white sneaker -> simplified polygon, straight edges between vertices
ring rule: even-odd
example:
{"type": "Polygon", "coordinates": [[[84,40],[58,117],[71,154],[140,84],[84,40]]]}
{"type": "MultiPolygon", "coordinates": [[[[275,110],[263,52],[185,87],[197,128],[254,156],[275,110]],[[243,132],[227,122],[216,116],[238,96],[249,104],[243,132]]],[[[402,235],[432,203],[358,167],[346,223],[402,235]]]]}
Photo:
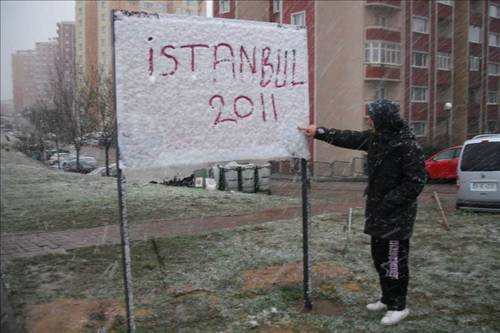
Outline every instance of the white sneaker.
{"type": "Polygon", "coordinates": [[[400,311],[387,311],[381,321],[381,324],[386,325],[393,325],[399,322],[408,316],[410,312],[408,308],[405,309],[400,311]]]}
{"type": "Polygon", "coordinates": [[[384,310],[387,308],[386,304],[382,303],[379,299],[377,302],[368,304],[366,306],[367,309],[371,311],[379,311],[384,310]]]}

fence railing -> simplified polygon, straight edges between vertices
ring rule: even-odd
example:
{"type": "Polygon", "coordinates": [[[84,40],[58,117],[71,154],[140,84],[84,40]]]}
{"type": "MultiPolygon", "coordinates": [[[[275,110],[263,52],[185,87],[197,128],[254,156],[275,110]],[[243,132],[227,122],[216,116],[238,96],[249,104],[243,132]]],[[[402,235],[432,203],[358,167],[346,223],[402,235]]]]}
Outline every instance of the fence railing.
{"type": "MultiPolygon", "coordinates": [[[[309,162],[310,168],[313,178],[317,179],[332,178],[343,178],[341,177],[350,178],[364,178],[367,176],[366,163],[366,158],[360,157],[354,157],[351,162],[343,161],[324,162],[320,161],[309,162]]],[[[296,175],[300,174],[300,159],[293,159],[288,160],[272,162],[272,174],[289,175],[296,175]]]]}

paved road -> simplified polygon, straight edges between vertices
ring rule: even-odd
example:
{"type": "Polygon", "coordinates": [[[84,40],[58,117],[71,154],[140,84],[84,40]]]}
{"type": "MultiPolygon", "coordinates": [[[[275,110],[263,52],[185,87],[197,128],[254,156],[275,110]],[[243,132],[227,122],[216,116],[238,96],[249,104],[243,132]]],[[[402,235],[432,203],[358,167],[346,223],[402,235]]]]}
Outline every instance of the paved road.
{"type": "MultiPolygon", "coordinates": [[[[64,253],[68,250],[77,248],[120,243],[120,233],[118,225],[108,225],[108,226],[80,229],[19,235],[2,235],[1,249],[2,261],[20,257],[30,257],[54,253],[64,253]]],[[[240,215],[217,216],[185,220],[161,221],[139,224],[131,224],[130,229],[130,240],[145,240],[155,237],[165,237],[181,235],[193,235],[215,230],[236,228],[234,227],[271,221],[287,220],[301,216],[301,207],[289,207],[282,209],[275,209],[240,215]]],[[[316,182],[311,185],[312,215],[335,212],[346,213],[350,207],[364,207],[363,191],[366,184],[358,182],[316,182]]],[[[432,197],[433,190],[438,192],[443,203],[444,209],[450,211],[454,209],[455,189],[453,185],[445,184],[427,186],[419,200],[421,207],[436,207],[432,197]]],[[[288,180],[273,180],[272,187],[273,194],[287,196],[300,197],[301,183],[288,180]]]]}

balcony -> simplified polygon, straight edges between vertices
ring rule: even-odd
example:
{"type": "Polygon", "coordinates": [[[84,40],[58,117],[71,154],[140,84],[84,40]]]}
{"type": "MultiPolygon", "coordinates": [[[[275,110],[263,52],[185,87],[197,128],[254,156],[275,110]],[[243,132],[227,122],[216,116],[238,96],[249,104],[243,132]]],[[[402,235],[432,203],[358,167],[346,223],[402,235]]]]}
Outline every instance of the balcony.
{"type": "Polygon", "coordinates": [[[397,81],[401,81],[400,74],[400,68],[379,64],[367,64],[365,72],[365,80],[378,80],[397,81]]]}
{"type": "Polygon", "coordinates": [[[437,73],[437,79],[436,81],[437,85],[451,85],[452,77],[452,72],[448,70],[438,70],[437,73]]]}
{"type": "Polygon", "coordinates": [[[428,106],[427,102],[412,102],[411,105],[411,120],[414,121],[423,121],[427,120],[427,110],[428,106]]]}
{"type": "Polygon", "coordinates": [[[401,0],[366,0],[366,6],[375,6],[388,8],[395,9],[401,9],[401,0]]]}
{"type": "Polygon", "coordinates": [[[447,5],[440,3],[438,3],[438,19],[449,19],[452,15],[453,10],[452,6],[447,5]]]}
{"type": "Polygon", "coordinates": [[[498,76],[490,76],[492,75],[488,76],[488,89],[491,90],[498,90],[499,86],[500,77],[498,76]]]}
{"type": "Polygon", "coordinates": [[[437,49],[438,47],[438,52],[442,52],[451,53],[452,47],[452,41],[450,37],[439,37],[438,40],[438,44],[437,49]]]}
{"type": "Polygon", "coordinates": [[[376,40],[392,42],[397,43],[401,43],[401,35],[400,28],[394,27],[372,26],[366,26],[366,40],[376,40]]]}

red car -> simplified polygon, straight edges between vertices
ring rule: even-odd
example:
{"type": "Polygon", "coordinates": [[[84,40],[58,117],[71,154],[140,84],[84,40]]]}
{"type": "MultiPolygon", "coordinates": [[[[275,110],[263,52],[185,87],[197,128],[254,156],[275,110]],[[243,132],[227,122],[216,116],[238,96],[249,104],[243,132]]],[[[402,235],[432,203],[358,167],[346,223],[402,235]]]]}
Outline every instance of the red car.
{"type": "Polygon", "coordinates": [[[425,167],[427,172],[429,176],[429,180],[435,180],[439,179],[444,180],[453,180],[457,178],[457,167],[462,146],[454,146],[441,150],[434,154],[425,161],[425,167]]]}

